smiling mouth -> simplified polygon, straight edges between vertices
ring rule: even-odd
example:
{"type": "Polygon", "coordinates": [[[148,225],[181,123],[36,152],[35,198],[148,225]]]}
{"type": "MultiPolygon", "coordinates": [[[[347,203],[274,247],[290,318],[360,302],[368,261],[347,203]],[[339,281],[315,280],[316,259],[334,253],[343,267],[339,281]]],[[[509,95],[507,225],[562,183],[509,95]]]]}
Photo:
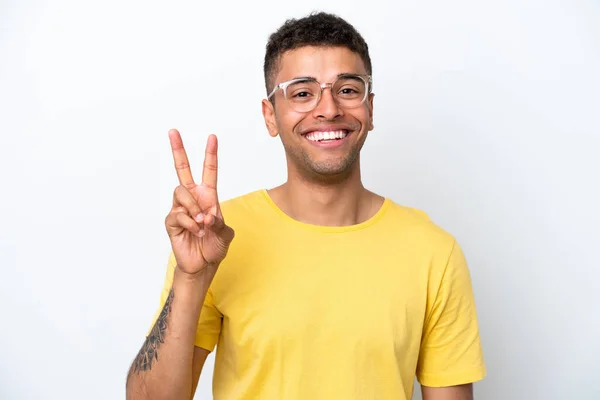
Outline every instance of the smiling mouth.
{"type": "Polygon", "coordinates": [[[349,134],[349,130],[338,130],[336,131],[325,131],[327,132],[319,131],[313,131],[308,133],[304,135],[307,140],[314,142],[332,142],[343,139],[349,134]]]}

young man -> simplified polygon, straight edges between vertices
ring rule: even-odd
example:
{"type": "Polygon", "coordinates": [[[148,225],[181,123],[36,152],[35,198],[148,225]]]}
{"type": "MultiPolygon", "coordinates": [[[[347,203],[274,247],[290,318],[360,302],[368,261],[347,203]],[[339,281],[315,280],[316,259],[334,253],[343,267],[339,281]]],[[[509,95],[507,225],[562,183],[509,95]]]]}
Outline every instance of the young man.
{"type": "Polygon", "coordinates": [[[424,400],[472,400],[472,383],[484,378],[485,372],[469,272],[461,249],[452,236],[433,224],[423,212],[399,205],[362,187],[359,153],[373,124],[373,100],[370,59],[366,43],[351,25],[336,16],[322,13],[287,22],[269,38],[264,68],[268,96],[261,105],[269,135],[281,138],[287,157],[288,179],[283,185],[269,190],[259,190],[219,204],[217,193],[217,139],[211,135],[208,140],[201,183],[194,181],[179,132],[172,130],[169,134],[180,185],[175,189],[172,209],[165,220],[172,247],[166,280],[155,322],[128,374],[127,399],[192,399],[206,356],[217,346],[212,393],[216,400],[258,399],[297,400],[411,399],[415,375],[422,385],[424,400]]]}

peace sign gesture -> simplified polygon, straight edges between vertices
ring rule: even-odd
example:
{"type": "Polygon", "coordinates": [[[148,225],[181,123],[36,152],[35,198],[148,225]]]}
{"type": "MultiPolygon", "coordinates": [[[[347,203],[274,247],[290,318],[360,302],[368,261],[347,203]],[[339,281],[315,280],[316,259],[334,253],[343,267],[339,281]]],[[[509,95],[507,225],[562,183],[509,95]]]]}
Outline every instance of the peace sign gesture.
{"type": "Polygon", "coordinates": [[[178,269],[185,273],[196,274],[205,270],[210,266],[218,265],[225,257],[229,246],[234,237],[234,230],[225,224],[218,201],[217,190],[217,150],[218,146],[216,136],[210,135],[207,141],[201,184],[195,184],[191,171],[187,155],[180,135],[177,130],[170,130],[169,135],[175,166],[180,185],[175,189],[172,208],[166,218],[165,223],[177,264],[178,269]]]}

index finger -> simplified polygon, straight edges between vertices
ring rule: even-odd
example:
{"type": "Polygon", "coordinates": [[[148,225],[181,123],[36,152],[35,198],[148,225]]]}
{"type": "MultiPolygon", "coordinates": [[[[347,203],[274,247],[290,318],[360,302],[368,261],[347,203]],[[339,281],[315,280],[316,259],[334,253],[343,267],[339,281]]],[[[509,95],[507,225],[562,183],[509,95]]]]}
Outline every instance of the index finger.
{"type": "Polygon", "coordinates": [[[195,186],[186,152],[180,134],[177,130],[173,129],[169,131],[169,138],[172,150],[176,170],[179,181],[182,186],[189,188],[195,186]]]}
{"type": "Polygon", "coordinates": [[[202,180],[202,184],[213,189],[216,189],[217,183],[217,179],[218,163],[217,154],[218,146],[217,139],[215,135],[210,135],[207,141],[204,164],[202,180]]]}

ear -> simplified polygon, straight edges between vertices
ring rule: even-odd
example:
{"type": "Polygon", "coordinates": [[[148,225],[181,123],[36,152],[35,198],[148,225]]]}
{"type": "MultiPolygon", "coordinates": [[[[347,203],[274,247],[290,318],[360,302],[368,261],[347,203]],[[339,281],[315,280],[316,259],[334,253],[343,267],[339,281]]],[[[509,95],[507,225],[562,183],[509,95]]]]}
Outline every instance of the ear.
{"type": "Polygon", "coordinates": [[[262,99],[262,112],[265,122],[268,131],[270,136],[275,137],[278,135],[277,122],[276,124],[275,112],[273,104],[267,99],[262,99]]]}
{"type": "Polygon", "coordinates": [[[368,103],[369,113],[369,131],[371,131],[374,129],[373,116],[373,107],[374,93],[370,93],[368,99],[367,98],[368,103]]]}

